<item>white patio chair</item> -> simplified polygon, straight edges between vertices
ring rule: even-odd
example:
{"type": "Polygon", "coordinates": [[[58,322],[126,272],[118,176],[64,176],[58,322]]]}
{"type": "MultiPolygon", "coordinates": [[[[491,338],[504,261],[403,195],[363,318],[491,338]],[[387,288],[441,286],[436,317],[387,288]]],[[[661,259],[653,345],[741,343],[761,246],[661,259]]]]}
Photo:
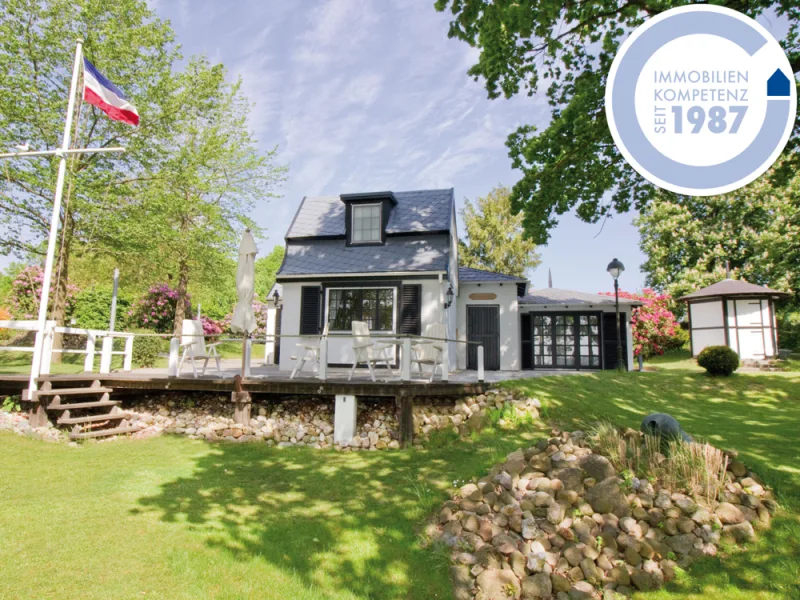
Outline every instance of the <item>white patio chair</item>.
{"type": "Polygon", "coordinates": [[[183,321],[183,330],[180,347],[182,348],[182,352],[177,371],[179,376],[184,363],[187,358],[191,361],[193,376],[197,378],[197,372],[195,361],[204,360],[203,368],[201,374],[205,375],[209,360],[214,359],[216,364],[217,374],[222,375],[220,363],[220,359],[217,349],[218,342],[210,344],[205,343],[203,326],[201,320],[191,320],[187,319],[183,321]]]}
{"type": "Polygon", "coordinates": [[[412,346],[412,353],[411,364],[416,364],[421,375],[424,375],[423,365],[431,365],[431,371],[429,382],[433,382],[437,367],[442,371],[443,369],[443,354],[446,335],[446,326],[443,324],[430,324],[426,326],[423,337],[432,339],[424,339],[412,346]],[[436,339],[442,339],[441,343],[434,341],[436,339]]]}
{"type": "Polygon", "coordinates": [[[323,338],[327,338],[329,329],[328,323],[326,323],[321,336],[317,341],[302,342],[295,345],[303,351],[302,357],[292,356],[291,358],[296,361],[295,367],[290,376],[291,380],[301,371],[306,362],[312,362],[318,369],[320,361],[320,350],[323,338]]]}
{"type": "Polygon", "coordinates": [[[376,381],[373,365],[383,363],[392,376],[394,376],[391,366],[392,357],[386,352],[394,346],[390,344],[377,344],[371,340],[368,326],[366,322],[354,321],[352,323],[354,360],[353,365],[348,378],[348,382],[352,377],[358,364],[367,364],[372,381],[376,381]]]}

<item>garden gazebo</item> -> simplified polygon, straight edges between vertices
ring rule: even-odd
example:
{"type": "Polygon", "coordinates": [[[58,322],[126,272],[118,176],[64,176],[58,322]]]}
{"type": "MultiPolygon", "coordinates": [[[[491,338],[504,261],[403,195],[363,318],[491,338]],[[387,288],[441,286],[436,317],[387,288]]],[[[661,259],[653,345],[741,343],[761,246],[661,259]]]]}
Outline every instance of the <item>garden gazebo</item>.
{"type": "Polygon", "coordinates": [[[743,281],[728,278],[680,298],[688,304],[688,309],[692,355],[697,356],[705,347],[715,345],[727,345],[739,354],[741,359],[763,359],[776,356],[778,347],[775,317],[774,301],[790,296],[786,293],[743,281]]]}

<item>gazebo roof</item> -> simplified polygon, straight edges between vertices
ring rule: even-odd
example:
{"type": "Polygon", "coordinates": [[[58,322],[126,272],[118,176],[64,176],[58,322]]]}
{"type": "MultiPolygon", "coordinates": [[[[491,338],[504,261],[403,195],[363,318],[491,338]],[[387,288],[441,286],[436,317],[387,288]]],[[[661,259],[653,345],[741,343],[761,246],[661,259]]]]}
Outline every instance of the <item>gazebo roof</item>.
{"type": "Polygon", "coordinates": [[[736,296],[769,296],[775,298],[787,297],[791,294],[747,282],[743,280],[736,280],[728,278],[704,288],[682,297],[681,300],[686,301],[713,298],[718,298],[736,296]]]}

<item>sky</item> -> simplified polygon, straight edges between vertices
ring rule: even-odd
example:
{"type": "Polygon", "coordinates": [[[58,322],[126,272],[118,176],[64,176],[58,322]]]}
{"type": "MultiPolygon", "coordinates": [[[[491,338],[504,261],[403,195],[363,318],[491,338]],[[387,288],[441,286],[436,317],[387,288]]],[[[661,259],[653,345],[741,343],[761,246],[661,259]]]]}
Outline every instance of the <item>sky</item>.
{"type": "MultiPolygon", "coordinates": [[[[489,100],[484,87],[465,73],[477,58],[477,51],[460,41],[448,39],[448,15],[434,11],[433,0],[345,0],[245,1],[233,3],[209,0],[149,0],[158,17],[170,20],[185,56],[202,53],[227,67],[231,78],[241,77],[245,94],[255,103],[250,123],[262,148],[278,147],[278,162],[289,166],[288,179],[278,190],[283,196],[259,208],[254,219],[267,230],[268,239],[260,242],[262,255],[280,243],[303,196],[386,190],[398,191],[429,188],[454,188],[459,210],[466,197],[474,201],[498,184],[513,185],[521,176],[512,169],[504,140],[521,124],[547,125],[550,112],[544,96],[489,100]]],[[[638,247],[638,234],[630,215],[615,216],[601,228],[565,214],[547,246],[539,248],[542,263],[530,276],[534,287],[546,287],[548,269],[552,270],[553,286],[590,292],[611,290],[612,281],[605,268],[615,256],[627,266],[620,285],[628,290],[641,288],[645,279],[637,267],[645,260],[638,247]]]]}
{"type": "MultiPolygon", "coordinates": [[[[288,179],[277,191],[283,196],[260,206],[253,218],[267,231],[267,240],[260,240],[260,256],[280,243],[304,195],[453,187],[459,211],[466,197],[473,200],[500,184],[512,186],[521,176],[512,167],[504,144],[507,136],[523,123],[545,128],[551,114],[543,94],[490,101],[481,82],[474,81],[465,71],[477,60],[477,51],[460,41],[448,39],[449,15],[435,11],[431,0],[223,0],[147,0],[160,18],[170,20],[185,57],[201,53],[226,66],[231,79],[241,78],[244,92],[254,104],[250,124],[263,150],[278,147],[277,162],[289,166],[288,179]]],[[[605,266],[616,257],[627,267],[619,282],[623,289],[638,290],[645,284],[639,267],[645,259],[638,246],[638,231],[632,222],[636,213],[615,215],[603,224],[586,224],[573,215],[563,215],[548,244],[539,248],[541,265],[529,274],[533,287],[545,287],[551,270],[554,287],[590,292],[609,291],[613,286],[605,266]]],[[[779,38],[785,34],[785,24],[766,17],[759,20],[779,38]]]]}

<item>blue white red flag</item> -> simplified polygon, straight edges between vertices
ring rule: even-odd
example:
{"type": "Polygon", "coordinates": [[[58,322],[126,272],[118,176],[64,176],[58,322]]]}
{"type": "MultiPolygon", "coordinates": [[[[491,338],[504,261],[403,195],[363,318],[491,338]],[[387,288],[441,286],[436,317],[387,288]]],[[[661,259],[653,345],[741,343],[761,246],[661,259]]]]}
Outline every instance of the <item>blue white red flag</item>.
{"type": "Polygon", "coordinates": [[[139,125],[139,115],[135,108],[127,99],[121,91],[103,75],[102,75],[90,61],[84,57],[84,89],[83,100],[101,109],[112,119],[135,125],[139,125]]]}

